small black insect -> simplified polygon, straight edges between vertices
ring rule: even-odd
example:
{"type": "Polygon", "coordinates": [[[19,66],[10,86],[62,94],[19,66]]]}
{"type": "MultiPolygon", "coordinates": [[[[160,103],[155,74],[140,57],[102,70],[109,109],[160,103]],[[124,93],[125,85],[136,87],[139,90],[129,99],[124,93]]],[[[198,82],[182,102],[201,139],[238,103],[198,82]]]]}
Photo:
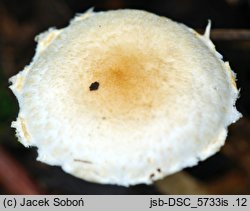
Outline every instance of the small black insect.
{"type": "Polygon", "coordinates": [[[94,91],[98,90],[99,86],[99,82],[95,81],[97,82],[93,82],[90,86],[89,89],[90,91],[94,91]]]}

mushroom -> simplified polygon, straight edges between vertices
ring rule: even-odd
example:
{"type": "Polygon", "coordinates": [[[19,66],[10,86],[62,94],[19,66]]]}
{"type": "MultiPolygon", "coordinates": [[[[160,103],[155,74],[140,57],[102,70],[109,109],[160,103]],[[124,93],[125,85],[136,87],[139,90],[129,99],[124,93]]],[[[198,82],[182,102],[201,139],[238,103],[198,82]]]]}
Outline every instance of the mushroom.
{"type": "Polygon", "coordinates": [[[147,184],[188,167],[193,166],[217,152],[224,143],[227,135],[227,127],[242,117],[234,106],[239,93],[235,81],[235,73],[231,70],[228,62],[224,62],[209,38],[210,22],[205,34],[201,35],[184,25],[145,11],[126,9],[103,12],[94,12],[90,10],[74,18],[68,27],[59,30],[52,28],[36,37],[38,43],[35,55],[30,65],[9,80],[13,83],[10,87],[18,99],[20,110],[16,121],[12,123],[19,141],[26,147],[35,146],[38,151],[38,160],[51,165],[61,166],[64,171],[82,179],[98,183],[115,184],[126,186],[142,183],[147,184]]]}

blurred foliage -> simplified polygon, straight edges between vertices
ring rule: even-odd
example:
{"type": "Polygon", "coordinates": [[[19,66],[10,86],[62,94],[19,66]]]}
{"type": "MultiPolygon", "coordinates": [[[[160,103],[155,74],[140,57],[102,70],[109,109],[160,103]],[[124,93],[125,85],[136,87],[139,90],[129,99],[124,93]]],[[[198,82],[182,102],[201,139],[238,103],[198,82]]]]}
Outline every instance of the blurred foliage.
{"type": "Polygon", "coordinates": [[[4,75],[2,70],[0,68],[0,130],[1,132],[1,127],[6,126],[6,123],[10,121],[15,116],[17,112],[17,108],[16,103],[13,97],[11,97],[11,93],[9,89],[8,91],[8,80],[4,75]]]}

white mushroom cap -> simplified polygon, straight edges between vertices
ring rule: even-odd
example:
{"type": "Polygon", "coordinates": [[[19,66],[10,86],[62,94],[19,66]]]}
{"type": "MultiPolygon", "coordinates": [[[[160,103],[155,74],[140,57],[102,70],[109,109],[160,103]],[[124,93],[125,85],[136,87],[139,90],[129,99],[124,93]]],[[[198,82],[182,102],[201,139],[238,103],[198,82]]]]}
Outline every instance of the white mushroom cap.
{"type": "Polygon", "coordinates": [[[126,9],[122,10],[95,13],[91,11],[78,16],[64,30],[51,29],[37,37],[38,45],[35,56],[30,65],[11,79],[11,88],[18,99],[20,107],[18,118],[12,125],[16,130],[19,141],[25,146],[36,146],[38,150],[38,160],[49,164],[62,166],[63,170],[85,180],[101,183],[117,184],[126,186],[141,183],[148,183],[193,165],[217,152],[224,143],[227,133],[227,127],[242,115],[234,108],[238,93],[235,82],[235,75],[230,68],[228,63],[224,63],[209,39],[209,26],[204,36],[200,35],[186,26],[144,11],[126,9]]]}

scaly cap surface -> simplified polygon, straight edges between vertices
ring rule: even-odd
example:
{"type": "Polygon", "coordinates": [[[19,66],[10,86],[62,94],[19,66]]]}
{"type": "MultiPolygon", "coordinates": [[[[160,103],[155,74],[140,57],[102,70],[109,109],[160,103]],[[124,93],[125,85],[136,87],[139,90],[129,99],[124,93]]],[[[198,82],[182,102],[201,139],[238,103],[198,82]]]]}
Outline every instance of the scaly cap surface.
{"type": "Polygon", "coordinates": [[[151,182],[189,166],[195,165],[199,160],[203,160],[217,152],[224,143],[227,133],[227,126],[239,119],[240,113],[234,108],[238,93],[235,82],[235,75],[230,68],[228,63],[224,63],[209,38],[209,26],[204,36],[200,35],[186,26],[144,11],[128,9],[95,13],[91,10],[74,18],[68,27],[60,30],[51,29],[37,37],[38,45],[33,61],[21,72],[9,80],[13,83],[10,87],[18,99],[20,110],[17,120],[11,124],[16,130],[19,141],[25,146],[36,146],[38,150],[38,160],[53,165],[59,165],[67,172],[83,179],[94,182],[126,185],[151,182]]]}

